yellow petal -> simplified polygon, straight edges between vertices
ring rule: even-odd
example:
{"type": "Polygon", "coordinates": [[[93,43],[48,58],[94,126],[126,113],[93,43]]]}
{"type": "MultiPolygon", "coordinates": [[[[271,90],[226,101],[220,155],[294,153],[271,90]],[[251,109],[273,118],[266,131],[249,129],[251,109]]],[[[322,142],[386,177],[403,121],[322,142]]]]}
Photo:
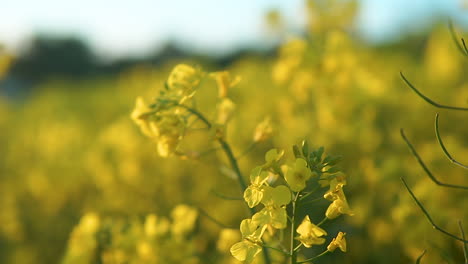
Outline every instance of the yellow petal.
{"type": "Polygon", "coordinates": [[[244,263],[251,263],[257,254],[261,252],[262,248],[258,245],[250,242],[248,241],[243,241],[235,244],[231,247],[230,251],[233,256],[238,260],[240,261],[244,261],[244,263]]]}
{"type": "Polygon", "coordinates": [[[264,195],[263,187],[262,189],[260,186],[260,188],[254,185],[250,185],[244,192],[244,196],[243,194],[244,199],[247,203],[250,208],[252,208],[259,204],[261,202],[264,195]]]}
{"type": "Polygon", "coordinates": [[[289,204],[291,200],[291,193],[289,189],[284,185],[279,185],[279,186],[272,188],[274,187],[265,186],[264,189],[264,194],[263,198],[262,203],[266,205],[273,205],[280,206],[289,204]]]}
{"type": "Polygon", "coordinates": [[[336,238],[333,238],[332,242],[327,246],[327,250],[331,252],[333,252],[338,246],[342,252],[346,252],[347,248],[345,237],[346,233],[340,232],[339,232],[336,238]]]}

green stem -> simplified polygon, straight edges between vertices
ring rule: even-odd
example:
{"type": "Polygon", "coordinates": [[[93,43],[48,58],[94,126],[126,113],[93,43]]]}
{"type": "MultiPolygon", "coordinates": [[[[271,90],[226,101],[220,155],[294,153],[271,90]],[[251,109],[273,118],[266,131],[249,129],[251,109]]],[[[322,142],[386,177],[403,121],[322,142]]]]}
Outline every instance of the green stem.
{"type": "Polygon", "coordinates": [[[329,252],[331,252],[327,250],[318,255],[314,257],[303,261],[297,262],[297,264],[302,263],[310,262],[325,255],[329,252]]]}
{"type": "Polygon", "coordinates": [[[327,221],[328,218],[326,216],[322,221],[317,224],[317,226],[320,226],[327,221]]]}
{"type": "Polygon", "coordinates": [[[400,179],[403,183],[409,193],[418,206],[431,224],[433,228],[448,236],[449,236],[464,243],[468,243],[468,240],[465,239],[452,234],[450,232],[446,231],[437,225],[435,223],[430,215],[421,203],[416,197],[412,190],[411,189],[406,182],[406,180],[402,177],[400,177],[400,179]]]}
{"type": "Polygon", "coordinates": [[[406,143],[415,158],[431,180],[438,185],[451,188],[455,188],[468,190],[468,186],[457,185],[453,184],[449,184],[441,182],[436,178],[435,177],[425,164],[422,159],[416,151],[415,149],[406,136],[403,129],[400,129],[400,133],[403,139],[406,143]]]}
{"type": "Polygon", "coordinates": [[[316,187],[312,190],[306,194],[300,197],[299,201],[301,201],[305,199],[312,194],[318,189],[318,186],[316,187]]]}
{"type": "Polygon", "coordinates": [[[295,252],[299,250],[302,245],[302,243],[301,243],[297,245],[294,249],[295,252]]]}
{"type": "Polygon", "coordinates": [[[262,246],[265,248],[268,248],[279,252],[287,256],[290,256],[290,253],[284,251],[280,249],[273,247],[263,244],[262,246]]]}
{"type": "Polygon", "coordinates": [[[295,249],[295,241],[294,236],[296,227],[295,225],[296,205],[298,197],[300,192],[298,192],[295,196],[292,202],[292,210],[291,223],[290,246],[290,250],[291,264],[296,264],[297,262],[297,255],[295,249]]]}
{"type": "MultiPolygon", "coordinates": [[[[238,165],[238,163],[233,153],[231,148],[227,142],[222,138],[217,138],[218,144],[219,142],[226,155],[228,159],[230,164],[234,171],[237,177],[238,182],[240,186],[242,195],[247,187],[242,174],[238,165]]],[[[207,128],[211,128],[213,126],[210,122],[203,114],[192,108],[181,104],[177,104],[177,106],[181,107],[193,114],[198,118],[204,123],[206,124],[207,128]]],[[[272,264],[271,259],[268,251],[266,247],[263,247],[263,251],[262,249],[265,264],[272,264]]],[[[249,207],[250,216],[254,216],[255,210],[249,207]]]]}
{"type": "Polygon", "coordinates": [[[419,96],[424,100],[430,104],[436,107],[441,108],[447,109],[464,111],[468,111],[468,108],[463,107],[459,107],[444,105],[438,103],[432,100],[423,94],[410,83],[408,79],[404,76],[402,72],[400,72],[400,75],[403,80],[407,85],[409,87],[419,96]]]}
{"type": "Polygon", "coordinates": [[[468,169],[468,166],[461,163],[454,159],[447,150],[443,142],[439,132],[439,121],[438,123],[439,118],[439,114],[437,112],[435,119],[435,131],[438,142],[447,158],[453,163],[465,169],[468,169]]]}
{"type": "MultiPolygon", "coordinates": [[[[468,251],[467,244],[468,244],[467,242],[463,242],[463,249],[465,264],[468,264],[468,251]]],[[[458,223],[461,234],[463,239],[465,240],[465,235],[463,227],[461,222],[459,219],[458,223]]]]}
{"type": "Polygon", "coordinates": [[[230,147],[226,141],[222,138],[218,138],[218,141],[221,145],[233,169],[237,176],[237,179],[241,188],[242,193],[242,195],[247,187],[239,167],[236,159],[230,147]]]}

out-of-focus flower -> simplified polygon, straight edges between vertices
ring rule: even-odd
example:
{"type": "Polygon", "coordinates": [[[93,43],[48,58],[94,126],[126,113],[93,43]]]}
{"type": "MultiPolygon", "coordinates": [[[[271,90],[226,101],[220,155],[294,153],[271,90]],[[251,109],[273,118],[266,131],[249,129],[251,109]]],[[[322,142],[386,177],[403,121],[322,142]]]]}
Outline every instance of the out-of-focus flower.
{"type": "Polygon", "coordinates": [[[200,83],[203,73],[198,69],[193,67],[186,64],[177,64],[172,71],[168,77],[167,84],[171,90],[175,91],[177,94],[185,96],[189,96],[189,97],[193,95],[193,89],[200,83]]]}
{"type": "Polygon", "coordinates": [[[265,118],[265,119],[256,126],[253,138],[254,143],[255,142],[259,142],[264,141],[268,139],[272,136],[273,132],[273,127],[270,116],[265,118]]]}
{"type": "Polygon", "coordinates": [[[179,236],[184,235],[190,232],[194,229],[196,221],[198,216],[198,212],[195,208],[182,204],[177,206],[173,209],[171,213],[172,221],[171,231],[175,236],[179,236]]]}
{"type": "Polygon", "coordinates": [[[153,137],[155,136],[153,132],[151,130],[150,125],[148,121],[148,115],[146,115],[152,111],[152,110],[146,103],[143,98],[140,96],[136,98],[136,100],[135,107],[131,114],[131,117],[134,122],[138,125],[143,134],[149,137],[153,137]]]}
{"type": "Polygon", "coordinates": [[[217,123],[220,124],[226,124],[232,117],[234,113],[236,107],[234,103],[228,98],[222,98],[219,104],[218,105],[218,114],[217,123]]]}
{"type": "Polygon", "coordinates": [[[211,77],[216,81],[218,88],[218,94],[219,98],[223,98],[227,97],[228,92],[229,88],[233,87],[238,84],[241,80],[242,79],[238,76],[232,77],[229,72],[225,71],[222,71],[218,72],[214,72],[209,75],[211,77]]]}
{"type": "Polygon", "coordinates": [[[146,217],[144,225],[144,229],[146,236],[151,237],[164,235],[169,229],[170,224],[168,219],[164,217],[158,217],[158,216],[154,214],[150,214],[146,217]]]}
{"type": "Polygon", "coordinates": [[[229,250],[231,246],[241,239],[241,235],[238,229],[235,229],[225,228],[221,230],[218,241],[217,242],[217,247],[219,251],[223,252],[229,250]]]}

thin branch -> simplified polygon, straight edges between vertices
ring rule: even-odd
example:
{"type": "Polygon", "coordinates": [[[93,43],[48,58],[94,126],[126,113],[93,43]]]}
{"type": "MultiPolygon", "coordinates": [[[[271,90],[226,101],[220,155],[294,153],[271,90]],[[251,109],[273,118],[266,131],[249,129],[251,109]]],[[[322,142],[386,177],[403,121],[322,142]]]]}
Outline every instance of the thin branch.
{"type": "Polygon", "coordinates": [[[327,250],[318,255],[312,258],[310,258],[306,260],[302,261],[299,261],[296,263],[300,264],[298,263],[303,263],[310,262],[320,257],[321,257],[330,252],[330,251],[327,250]]]}
{"type": "Polygon", "coordinates": [[[287,256],[291,256],[290,255],[289,253],[277,248],[269,246],[265,244],[262,244],[263,247],[271,249],[281,253],[287,256]]]}
{"type": "Polygon", "coordinates": [[[465,41],[462,37],[461,39],[462,43],[465,51],[468,56],[468,49],[465,41]]]}
{"type": "MultiPolygon", "coordinates": [[[[468,264],[468,254],[467,243],[465,242],[464,241],[463,246],[464,252],[463,250],[464,256],[465,264],[468,264]]],[[[463,227],[461,222],[459,219],[458,223],[461,234],[463,239],[465,240],[465,235],[463,227]]]]}
{"type": "Polygon", "coordinates": [[[401,180],[405,186],[407,190],[410,194],[413,199],[424,214],[428,220],[431,224],[433,228],[439,231],[444,234],[462,242],[467,243],[468,241],[463,238],[461,238],[448,232],[436,225],[431,217],[427,211],[421,203],[416,197],[408,185],[403,177],[400,177],[401,180]]]}
{"type": "Polygon", "coordinates": [[[410,88],[423,99],[430,104],[436,107],[441,108],[447,109],[464,111],[468,111],[468,108],[458,107],[451,106],[445,105],[440,104],[432,100],[423,94],[413,86],[403,74],[400,70],[400,75],[401,77],[410,88]]]}
{"type": "Polygon", "coordinates": [[[456,33],[452,22],[450,20],[449,23],[449,28],[451,35],[452,38],[455,43],[457,48],[463,55],[468,56],[468,51],[467,49],[463,37],[461,40],[463,44],[463,47],[460,45],[457,34],[456,33]]]}
{"type": "Polygon", "coordinates": [[[439,114],[437,112],[435,119],[435,131],[437,139],[444,153],[451,162],[463,168],[468,169],[468,166],[461,163],[454,159],[449,153],[445,147],[445,145],[444,145],[439,132],[439,121],[438,123],[439,118],[439,114]]]}
{"type": "Polygon", "coordinates": [[[320,226],[328,220],[328,219],[326,216],[323,220],[322,218],[322,221],[317,224],[317,226],[320,226]]]}
{"type": "MultiPolygon", "coordinates": [[[[227,142],[222,138],[217,138],[218,143],[220,144],[226,155],[228,159],[231,166],[236,173],[237,179],[241,189],[242,195],[247,187],[241,171],[240,170],[237,160],[234,155],[231,148],[227,142]]],[[[208,128],[212,128],[212,124],[210,122],[203,114],[199,112],[195,109],[185,105],[179,104],[176,101],[176,106],[182,107],[193,114],[201,120],[208,128]]],[[[263,247],[263,254],[264,262],[267,264],[273,263],[272,262],[267,248],[263,247]]],[[[250,215],[253,215],[255,212],[253,208],[249,208],[250,215]]],[[[215,220],[214,218],[210,220],[215,220]]]]}
{"type": "Polygon", "coordinates": [[[424,250],[421,255],[417,258],[416,263],[416,264],[420,264],[422,258],[423,258],[427,251],[425,250],[424,250]]]}
{"type": "Polygon", "coordinates": [[[432,181],[436,183],[437,185],[451,188],[464,189],[468,189],[468,186],[464,186],[451,184],[443,183],[436,179],[427,167],[413,146],[410,142],[406,137],[403,129],[400,129],[401,135],[403,139],[406,143],[417,160],[418,162],[432,181]]]}

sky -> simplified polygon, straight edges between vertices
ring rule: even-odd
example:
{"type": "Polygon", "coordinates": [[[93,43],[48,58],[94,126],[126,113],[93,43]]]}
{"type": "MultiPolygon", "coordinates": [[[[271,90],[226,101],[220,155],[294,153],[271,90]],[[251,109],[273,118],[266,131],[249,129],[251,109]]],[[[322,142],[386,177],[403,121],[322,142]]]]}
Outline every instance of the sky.
{"type": "MultiPolygon", "coordinates": [[[[176,40],[184,46],[207,52],[221,53],[230,51],[242,46],[262,43],[267,37],[263,20],[265,12],[273,8],[279,9],[284,16],[291,31],[298,31],[303,27],[305,19],[303,0],[131,0],[2,0],[0,4],[0,43],[4,43],[10,50],[18,50],[27,39],[37,32],[59,35],[77,35],[87,40],[98,53],[113,57],[143,54],[162,46],[170,40],[176,40]]],[[[360,0],[361,7],[358,19],[358,27],[363,37],[372,41],[381,41],[397,36],[402,32],[419,29],[438,16],[449,17],[457,23],[468,26],[468,9],[461,9],[463,0],[360,0]]]]}

